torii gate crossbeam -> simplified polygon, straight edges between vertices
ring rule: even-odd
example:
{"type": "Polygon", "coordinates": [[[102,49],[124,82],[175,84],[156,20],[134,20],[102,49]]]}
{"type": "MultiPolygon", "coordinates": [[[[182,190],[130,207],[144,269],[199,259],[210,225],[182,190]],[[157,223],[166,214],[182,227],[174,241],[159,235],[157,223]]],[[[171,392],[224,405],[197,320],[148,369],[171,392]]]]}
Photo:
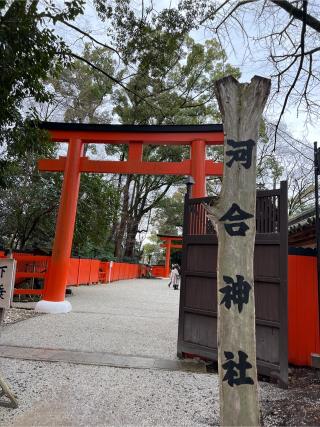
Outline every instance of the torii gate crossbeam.
{"type": "Polygon", "coordinates": [[[145,126],[125,125],[101,125],[57,123],[44,122],[40,126],[49,131],[53,142],[68,142],[68,156],[57,159],[49,159],[39,160],[39,171],[64,172],[64,178],[51,260],[44,288],[44,300],[37,302],[36,311],[55,313],[67,312],[71,310],[71,304],[65,300],[65,293],[74,229],[80,181],[80,172],[103,173],[166,175],[192,175],[195,181],[192,192],[192,197],[204,197],[206,193],[206,176],[223,176],[223,164],[214,162],[206,159],[206,145],[223,145],[224,139],[222,125],[145,126]],[[143,161],[143,145],[190,145],[190,159],[179,162],[149,162],[143,161]],[[83,156],[83,147],[85,143],[118,144],[129,144],[128,161],[108,161],[92,160],[83,156]]]}

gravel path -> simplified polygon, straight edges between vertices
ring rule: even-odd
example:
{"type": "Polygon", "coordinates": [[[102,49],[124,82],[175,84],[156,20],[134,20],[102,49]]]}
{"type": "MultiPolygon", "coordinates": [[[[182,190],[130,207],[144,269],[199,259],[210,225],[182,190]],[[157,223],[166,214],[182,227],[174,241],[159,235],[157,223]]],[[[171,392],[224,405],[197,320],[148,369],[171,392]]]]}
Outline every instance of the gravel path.
{"type": "Polygon", "coordinates": [[[59,425],[86,426],[98,426],[102,425],[115,426],[139,425],[178,426],[186,425],[201,426],[217,423],[217,375],[179,373],[148,370],[122,369],[103,367],[79,366],[64,364],[18,361],[2,359],[2,368],[11,384],[13,390],[18,390],[20,407],[16,410],[5,409],[0,419],[1,425],[28,426],[55,426],[59,425]]]}
{"type": "MultiPolygon", "coordinates": [[[[216,374],[202,374],[102,367],[73,365],[64,363],[52,363],[20,361],[9,359],[1,359],[1,368],[19,398],[19,408],[15,410],[4,408],[0,408],[0,425],[5,426],[193,426],[198,427],[217,426],[219,422],[218,387],[218,378],[216,374]]],[[[276,389],[271,385],[264,383],[261,390],[264,406],[270,407],[272,401],[282,399],[287,392],[276,389]]],[[[265,420],[265,426],[277,426],[281,410],[275,412],[265,420]]]]}
{"type": "Polygon", "coordinates": [[[6,326],[7,325],[19,322],[33,317],[40,316],[43,314],[39,313],[33,312],[35,311],[31,309],[15,308],[10,308],[9,310],[5,310],[5,314],[3,322],[6,326]]]}
{"type": "MultiPolygon", "coordinates": [[[[218,425],[219,402],[217,373],[205,373],[88,365],[74,363],[25,360],[1,357],[0,370],[18,397],[19,409],[0,408],[0,426],[189,426],[202,427],[218,425]]],[[[119,282],[106,286],[82,287],[76,288],[70,300],[74,311],[66,315],[45,315],[30,318],[25,321],[4,326],[0,339],[0,345],[36,347],[44,353],[48,348],[87,352],[107,352],[116,354],[167,359],[173,363],[176,359],[176,350],[179,292],[168,289],[166,280],[136,280],[119,282]]],[[[320,409],[320,400],[310,395],[309,401],[305,399],[306,385],[302,383],[304,389],[301,399],[296,399],[300,392],[282,390],[268,383],[259,383],[265,426],[292,425],[318,425],[312,423],[320,409]],[[304,423],[300,413],[300,418],[295,417],[295,408],[304,408],[308,403],[315,415],[304,423]],[[293,408],[286,412],[287,403],[294,402],[293,408]]]]}
{"type": "Polygon", "coordinates": [[[65,315],[46,315],[29,319],[25,325],[22,332],[20,323],[3,329],[0,339],[0,344],[83,351],[111,352],[121,354],[138,355],[171,359],[176,359],[177,330],[179,297],[179,292],[168,288],[166,280],[141,280],[121,281],[106,285],[74,288],[74,296],[69,298],[73,308],[72,312],[65,315]]]}

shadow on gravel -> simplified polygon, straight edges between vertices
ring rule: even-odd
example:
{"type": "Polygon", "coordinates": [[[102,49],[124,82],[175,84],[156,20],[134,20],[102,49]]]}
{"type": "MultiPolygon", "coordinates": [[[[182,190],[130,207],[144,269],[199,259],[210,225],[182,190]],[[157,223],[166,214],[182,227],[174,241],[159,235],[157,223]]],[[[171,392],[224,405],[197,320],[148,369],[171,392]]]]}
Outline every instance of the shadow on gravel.
{"type": "Polygon", "coordinates": [[[286,397],[275,400],[265,400],[262,402],[264,423],[269,425],[292,426],[320,426],[320,370],[308,368],[299,368],[291,367],[289,378],[289,387],[286,393],[286,397]]]}
{"type": "MultiPolygon", "coordinates": [[[[285,392],[286,396],[278,399],[263,399],[261,403],[263,416],[263,424],[269,426],[320,426],[320,370],[308,368],[303,368],[291,367],[289,372],[289,387],[285,392]]],[[[211,363],[206,366],[207,373],[217,373],[217,363],[211,363]]],[[[268,378],[259,376],[259,381],[271,383],[275,389],[275,395],[278,386],[268,378]]]]}

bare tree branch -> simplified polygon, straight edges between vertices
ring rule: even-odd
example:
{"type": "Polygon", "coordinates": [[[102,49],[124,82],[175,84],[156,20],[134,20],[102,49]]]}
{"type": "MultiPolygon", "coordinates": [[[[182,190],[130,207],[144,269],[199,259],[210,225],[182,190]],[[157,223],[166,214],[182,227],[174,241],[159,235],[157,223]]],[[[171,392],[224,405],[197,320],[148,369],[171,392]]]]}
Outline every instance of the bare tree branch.
{"type": "Polygon", "coordinates": [[[294,2],[290,2],[286,0],[271,0],[272,3],[278,6],[287,12],[296,19],[297,19],[303,22],[304,24],[320,33],[320,21],[315,18],[309,14],[305,13],[304,10],[304,6],[302,10],[294,6],[294,2]]]}
{"type": "Polygon", "coordinates": [[[60,22],[69,27],[80,33],[91,40],[95,43],[105,48],[110,50],[118,55],[119,58],[123,61],[123,60],[119,53],[116,49],[111,46],[106,44],[99,41],[90,34],[91,33],[86,32],[78,27],[66,21],[62,21],[62,19],[60,22]]]}
{"type": "Polygon", "coordinates": [[[287,93],[277,122],[276,127],[274,147],[274,149],[276,144],[277,138],[277,131],[288,102],[289,97],[297,82],[301,72],[304,60],[304,54],[306,27],[306,18],[307,12],[308,0],[303,0],[303,11],[305,19],[303,21],[301,33],[301,52],[300,63],[295,77],[292,84],[287,93]]]}

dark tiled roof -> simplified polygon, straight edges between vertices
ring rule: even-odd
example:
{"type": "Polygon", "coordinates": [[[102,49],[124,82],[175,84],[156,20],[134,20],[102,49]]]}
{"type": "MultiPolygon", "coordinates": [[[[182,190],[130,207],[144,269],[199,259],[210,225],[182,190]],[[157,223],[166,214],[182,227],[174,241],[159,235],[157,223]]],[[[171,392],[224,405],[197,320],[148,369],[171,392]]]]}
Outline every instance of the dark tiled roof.
{"type": "Polygon", "coordinates": [[[223,132],[223,124],[212,124],[190,125],[132,125],[110,124],[97,124],[75,123],[53,122],[40,122],[38,126],[43,129],[50,130],[80,131],[90,131],[113,132],[148,132],[165,133],[194,132],[200,133],[203,132],[223,132]]]}
{"type": "Polygon", "coordinates": [[[288,224],[288,228],[289,234],[292,234],[314,226],[315,222],[315,209],[316,208],[312,207],[296,215],[291,218],[289,218],[288,224]]]}

